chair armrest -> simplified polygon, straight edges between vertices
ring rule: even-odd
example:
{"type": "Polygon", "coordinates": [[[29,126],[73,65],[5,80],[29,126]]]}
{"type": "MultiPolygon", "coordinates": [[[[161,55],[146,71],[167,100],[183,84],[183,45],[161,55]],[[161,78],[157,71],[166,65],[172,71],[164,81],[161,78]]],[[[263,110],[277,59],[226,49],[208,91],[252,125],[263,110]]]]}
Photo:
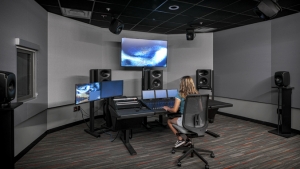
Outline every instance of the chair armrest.
{"type": "Polygon", "coordinates": [[[169,118],[167,119],[172,119],[177,117],[181,117],[183,115],[180,113],[169,113],[165,115],[169,118]]]}

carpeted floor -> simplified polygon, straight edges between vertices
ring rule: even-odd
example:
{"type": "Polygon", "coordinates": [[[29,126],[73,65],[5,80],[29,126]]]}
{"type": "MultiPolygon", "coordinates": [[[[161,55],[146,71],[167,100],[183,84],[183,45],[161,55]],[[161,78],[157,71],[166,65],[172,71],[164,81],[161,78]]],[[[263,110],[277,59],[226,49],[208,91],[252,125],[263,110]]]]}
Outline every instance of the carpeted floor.
{"type": "MultiPolygon", "coordinates": [[[[85,123],[62,130],[49,134],[44,138],[15,164],[15,169],[33,169],[37,168],[48,169],[53,168],[57,169],[64,168],[83,168],[90,169],[94,168],[107,169],[123,168],[134,169],[139,168],[143,169],[148,168],[153,168],[157,169],[166,168],[178,168],[176,159],[182,155],[182,152],[171,153],[171,149],[177,138],[171,133],[170,129],[157,126],[154,126],[150,131],[143,128],[133,129],[133,138],[129,141],[138,154],[131,156],[119,137],[116,138],[118,132],[110,132],[102,134],[98,139],[84,132],[87,127],[85,123]]],[[[275,128],[270,127],[247,121],[237,119],[217,114],[215,118],[215,122],[209,124],[209,130],[221,135],[217,138],[205,134],[205,137],[194,139],[195,147],[214,151],[215,158],[211,158],[208,154],[203,156],[208,162],[211,169],[231,168],[236,169],[300,169],[300,134],[290,138],[281,137],[267,132],[275,128]]],[[[183,160],[181,168],[197,169],[201,168],[205,168],[205,165],[197,156],[192,157],[188,157],[183,160]]],[[[103,123],[101,119],[97,119],[95,123],[99,126],[103,123]]]]}

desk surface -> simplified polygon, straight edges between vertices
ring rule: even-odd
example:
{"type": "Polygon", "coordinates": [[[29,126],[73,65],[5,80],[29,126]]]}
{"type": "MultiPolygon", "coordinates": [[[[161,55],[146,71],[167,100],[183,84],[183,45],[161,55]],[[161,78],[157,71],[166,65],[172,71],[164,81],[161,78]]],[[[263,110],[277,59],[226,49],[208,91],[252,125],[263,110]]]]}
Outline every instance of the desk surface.
{"type": "Polygon", "coordinates": [[[125,119],[130,118],[143,117],[150,116],[154,115],[154,111],[153,110],[145,109],[140,109],[134,108],[136,109],[126,109],[116,110],[116,115],[118,119],[125,119]]]}

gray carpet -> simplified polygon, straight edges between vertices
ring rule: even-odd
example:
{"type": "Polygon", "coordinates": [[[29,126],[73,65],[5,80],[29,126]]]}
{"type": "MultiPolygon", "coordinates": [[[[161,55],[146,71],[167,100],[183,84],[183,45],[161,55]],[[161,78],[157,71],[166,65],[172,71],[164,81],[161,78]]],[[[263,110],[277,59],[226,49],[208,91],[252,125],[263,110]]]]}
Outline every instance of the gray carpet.
{"type": "MultiPolygon", "coordinates": [[[[84,168],[89,169],[96,168],[107,169],[122,168],[127,169],[144,168],[153,168],[157,169],[164,168],[179,168],[176,161],[182,154],[182,152],[171,153],[171,147],[175,144],[176,138],[168,128],[154,127],[149,131],[143,128],[133,130],[133,138],[129,141],[138,154],[131,156],[118,136],[112,143],[111,141],[116,137],[118,132],[111,132],[102,134],[98,139],[84,132],[87,127],[85,123],[75,126],[49,134],[44,138],[15,164],[15,169],[29,169],[40,168],[47,169],[53,168],[57,169],[62,168],[84,168]]],[[[203,154],[203,156],[208,162],[211,169],[233,168],[236,169],[269,169],[296,169],[300,168],[300,134],[290,138],[284,138],[267,132],[275,128],[216,114],[215,122],[209,124],[209,129],[222,137],[216,138],[206,134],[205,137],[194,139],[195,147],[214,151],[215,157],[211,159],[209,155],[203,154]]],[[[188,157],[183,160],[181,168],[197,169],[201,168],[205,168],[205,165],[197,156],[192,157],[188,157]]],[[[99,126],[103,122],[98,118],[95,123],[99,126]]]]}

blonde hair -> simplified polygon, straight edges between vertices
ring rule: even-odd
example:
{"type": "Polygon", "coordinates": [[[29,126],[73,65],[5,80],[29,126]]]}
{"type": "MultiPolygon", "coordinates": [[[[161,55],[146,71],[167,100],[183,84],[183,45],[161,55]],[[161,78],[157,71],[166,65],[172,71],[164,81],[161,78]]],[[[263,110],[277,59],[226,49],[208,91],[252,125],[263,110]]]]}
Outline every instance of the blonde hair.
{"type": "Polygon", "coordinates": [[[195,87],[193,79],[189,76],[185,76],[181,78],[180,88],[179,92],[181,97],[185,99],[187,95],[192,94],[198,94],[198,92],[195,87]]]}

